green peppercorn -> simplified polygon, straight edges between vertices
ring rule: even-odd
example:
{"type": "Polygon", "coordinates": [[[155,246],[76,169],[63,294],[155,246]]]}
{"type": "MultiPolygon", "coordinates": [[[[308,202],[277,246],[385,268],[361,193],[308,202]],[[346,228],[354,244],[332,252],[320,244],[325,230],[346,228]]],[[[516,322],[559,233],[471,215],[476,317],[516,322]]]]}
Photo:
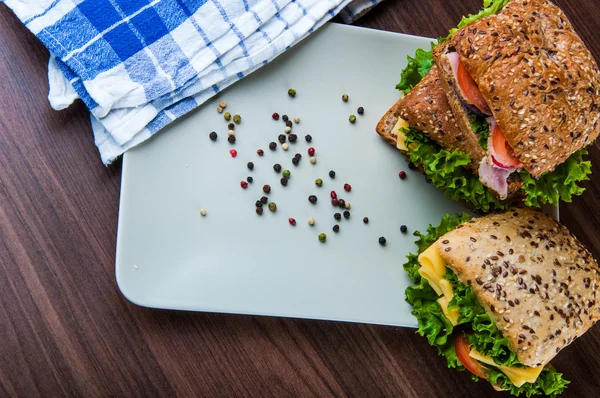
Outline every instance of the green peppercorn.
{"type": "Polygon", "coordinates": [[[353,114],[352,113],[349,117],[349,119],[350,123],[354,124],[356,121],[356,116],[353,114]]]}
{"type": "Polygon", "coordinates": [[[270,202],[268,205],[269,210],[273,212],[275,212],[277,210],[277,206],[274,202],[270,202]]]}
{"type": "Polygon", "coordinates": [[[233,120],[235,124],[239,124],[241,121],[241,116],[238,114],[237,114],[233,116],[233,120]]]}
{"type": "Polygon", "coordinates": [[[283,176],[284,177],[289,179],[291,175],[291,174],[290,170],[284,170],[282,174],[283,176]]]}
{"type": "Polygon", "coordinates": [[[319,187],[321,187],[323,184],[323,180],[320,178],[319,178],[315,180],[315,184],[319,187]]]}
{"type": "Polygon", "coordinates": [[[346,94],[344,94],[342,95],[342,99],[344,102],[348,102],[349,98],[350,97],[346,94]]]}
{"type": "Polygon", "coordinates": [[[288,95],[292,97],[295,97],[296,95],[296,90],[292,88],[291,87],[288,91],[288,95]]]}
{"type": "Polygon", "coordinates": [[[226,112],[224,115],[224,118],[226,121],[230,121],[231,120],[231,116],[230,112],[226,112]]]}
{"type": "Polygon", "coordinates": [[[319,241],[323,243],[327,241],[326,240],[327,238],[325,233],[322,233],[318,235],[318,237],[319,241]]]}

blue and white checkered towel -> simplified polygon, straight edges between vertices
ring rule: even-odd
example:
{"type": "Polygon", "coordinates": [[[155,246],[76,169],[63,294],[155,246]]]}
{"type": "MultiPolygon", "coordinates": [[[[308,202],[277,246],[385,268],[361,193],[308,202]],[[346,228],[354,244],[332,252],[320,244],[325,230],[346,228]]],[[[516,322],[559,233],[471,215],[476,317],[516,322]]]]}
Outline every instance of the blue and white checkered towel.
{"type": "Polygon", "coordinates": [[[67,108],[76,98],[81,98],[90,109],[95,140],[104,163],[108,164],[128,149],[142,142],[171,122],[200,105],[226,87],[262,66],[305,37],[338,13],[348,22],[382,0],[2,0],[48,48],[51,54],[49,65],[50,104],[57,110],[67,108]]]}

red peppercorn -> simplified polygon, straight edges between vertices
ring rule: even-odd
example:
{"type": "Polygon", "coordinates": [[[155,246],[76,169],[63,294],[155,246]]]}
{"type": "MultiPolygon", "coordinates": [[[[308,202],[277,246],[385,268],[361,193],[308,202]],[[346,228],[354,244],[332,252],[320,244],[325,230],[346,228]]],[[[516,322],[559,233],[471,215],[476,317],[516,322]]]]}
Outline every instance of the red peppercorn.
{"type": "Polygon", "coordinates": [[[331,204],[334,206],[338,206],[338,199],[335,199],[335,198],[331,200],[331,204]]]}
{"type": "Polygon", "coordinates": [[[235,158],[237,155],[237,151],[235,149],[231,149],[230,152],[231,156],[235,158]]]}
{"type": "Polygon", "coordinates": [[[407,177],[407,176],[405,171],[401,171],[399,174],[399,178],[403,180],[407,177]]]}
{"type": "Polygon", "coordinates": [[[337,193],[335,191],[331,191],[330,193],[330,197],[333,199],[337,199],[337,193]]]}
{"type": "Polygon", "coordinates": [[[279,121],[280,115],[276,112],[272,114],[272,118],[277,121],[278,119],[279,121]]]}
{"type": "Polygon", "coordinates": [[[288,220],[291,225],[294,226],[296,225],[296,220],[293,218],[289,218],[288,220]]]}
{"type": "Polygon", "coordinates": [[[264,155],[264,151],[262,149],[258,149],[257,152],[257,153],[259,156],[263,156],[264,155]]]}
{"type": "Polygon", "coordinates": [[[345,185],[344,183],[344,190],[348,192],[350,192],[352,188],[351,185],[346,183],[345,185]]]}
{"type": "Polygon", "coordinates": [[[248,186],[248,182],[246,181],[242,181],[241,180],[240,185],[243,189],[246,189],[248,186]]]}
{"type": "Polygon", "coordinates": [[[310,156],[314,156],[315,152],[315,149],[312,147],[311,146],[308,150],[309,157],[310,156]]]}

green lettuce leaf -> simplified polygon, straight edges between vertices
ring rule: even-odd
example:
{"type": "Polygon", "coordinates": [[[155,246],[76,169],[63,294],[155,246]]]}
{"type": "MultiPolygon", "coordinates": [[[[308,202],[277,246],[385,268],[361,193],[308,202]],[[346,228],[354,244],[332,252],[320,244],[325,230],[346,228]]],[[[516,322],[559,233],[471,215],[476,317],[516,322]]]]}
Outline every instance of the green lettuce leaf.
{"type": "Polygon", "coordinates": [[[509,201],[501,201],[496,197],[481,183],[476,175],[464,167],[470,163],[470,159],[468,155],[458,150],[452,151],[445,150],[413,128],[404,131],[407,137],[408,156],[410,161],[416,165],[422,165],[425,174],[435,186],[443,190],[446,196],[457,201],[465,201],[472,209],[487,212],[507,209],[510,205],[509,201]]]}
{"type": "MultiPolygon", "coordinates": [[[[492,357],[497,364],[508,366],[522,366],[514,353],[510,351],[507,339],[503,337],[489,316],[475,298],[471,286],[463,285],[454,273],[448,271],[444,277],[452,284],[454,296],[449,305],[448,309],[459,308],[459,326],[453,326],[445,317],[437,301],[438,296],[425,279],[418,274],[419,267],[418,256],[442,236],[472,218],[467,214],[460,215],[445,215],[438,226],[430,225],[424,234],[418,231],[413,234],[418,237],[416,244],[418,249],[416,254],[408,254],[404,268],[415,283],[406,289],[406,301],[414,307],[412,313],[418,319],[418,333],[427,339],[429,344],[435,347],[440,355],[445,357],[449,368],[455,368],[461,371],[465,369],[458,359],[455,350],[456,329],[461,329],[456,332],[468,331],[467,337],[469,345],[485,355],[492,357]]],[[[569,383],[553,367],[544,369],[535,383],[526,383],[518,388],[498,369],[490,368],[489,381],[514,395],[545,395],[553,397],[561,394],[569,383]]],[[[474,381],[479,379],[473,376],[474,381]]]]}
{"type": "Polygon", "coordinates": [[[526,195],[524,202],[527,206],[538,207],[544,204],[548,204],[557,205],[560,199],[565,202],[572,202],[572,195],[581,195],[586,189],[577,184],[578,182],[588,180],[591,173],[591,161],[583,161],[583,156],[588,155],[587,149],[581,149],[572,155],[552,172],[543,174],[540,178],[536,180],[527,171],[521,171],[520,175],[525,183],[522,190],[526,195]]]}
{"type": "Polygon", "coordinates": [[[490,133],[490,126],[488,121],[484,118],[473,115],[470,120],[472,129],[479,139],[479,143],[484,150],[487,150],[488,146],[488,140],[490,133]]]}
{"type": "Polygon", "coordinates": [[[408,64],[405,69],[401,73],[401,80],[396,87],[399,90],[403,91],[404,94],[408,94],[429,72],[433,65],[432,51],[433,51],[434,44],[433,42],[430,51],[426,51],[418,48],[414,57],[408,56],[408,64]]]}
{"type": "Polygon", "coordinates": [[[446,39],[448,39],[458,30],[480,19],[497,13],[501,11],[506,5],[510,0],[483,0],[483,9],[479,13],[475,14],[471,14],[467,16],[464,16],[456,28],[451,29],[446,39]]]}

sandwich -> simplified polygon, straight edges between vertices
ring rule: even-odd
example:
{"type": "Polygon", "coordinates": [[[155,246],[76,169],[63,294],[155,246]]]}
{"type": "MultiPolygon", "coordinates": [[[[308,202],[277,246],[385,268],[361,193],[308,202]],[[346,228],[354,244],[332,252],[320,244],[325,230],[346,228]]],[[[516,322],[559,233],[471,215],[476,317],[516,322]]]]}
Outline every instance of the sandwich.
{"type": "Polygon", "coordinates": [[[527,207],[514,208],[472,220],[469,215],[445,216],[439,226],[430,226],[425,234],[416,232],[418,253],[409,255],[404,268],[415,283],[406,289],[406,297],[418,321],[418,331],[446,360],[449,367],[472,372],[473,380],[486,379],[496,390],[506,390],[513,394],[556,396],[564,391],[568,383],[549,363],[563,349],[588,330],[600,317],[600,304],[596,292],[600,284],[600,267],[583,245],[564,227],[542,213],[527,207]]]}
{"type": "Polygon", "coordinates": [[[402,73],[402,81],[396,86],[406,94],[383,116],[376,129],[380,135],[407,155],[410,162],[421,167],[427,178],[453,199],[464,201],[473,209],[485,212],[506,209],[517,199],[529,206],[539,207],[543,204],[557,204],[559,200],[570,202],[573,195],[581,195],[585,189],[577,183],[589,179],[591,164],[583,159],[587,152],[585,147],[593,142],[600,132],[600,75],[596,62],[561,10],[547,0],[486,0],[480,13],[468,16],[430,51],[419,50],[402,73]]]}

